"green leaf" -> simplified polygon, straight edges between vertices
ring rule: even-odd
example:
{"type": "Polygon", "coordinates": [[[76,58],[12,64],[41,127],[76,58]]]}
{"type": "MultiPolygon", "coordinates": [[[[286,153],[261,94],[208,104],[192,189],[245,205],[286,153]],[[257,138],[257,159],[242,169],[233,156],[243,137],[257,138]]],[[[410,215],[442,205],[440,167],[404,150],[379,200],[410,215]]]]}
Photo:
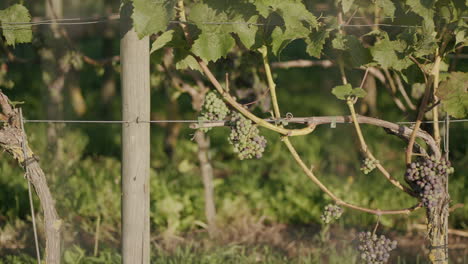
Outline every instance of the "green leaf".
{"type": "Polygon", "coordinates": [[[365,48],[362,44],[358,38],[352,35],[347,35],[346,38],[346,44],[348,51],[349,57],[353,66],[358,67],[367,63],[371,62],[371,55],[369,49],[365,48]]]}
{"type": "Polygon", "coordinates": [[[342,0],[342,4],[343,12],[346,13],[350,10],[354,2],[354,0],[342,0]]]}
{"type": "Polygon", "coordinates": [[[433,17],[434,17],[434,9],[433,9],[436,2],[436,0],[407,0],[406,3],[411,8],[412,12],[416,13],[418,15],[423,18],[424,22],[424,28],[426,32],[426,33],[431,34],[434,32],[434,28],[435,28],[433,17]]]}
{"type": "Polygon", "coordinates": [[[258,22],[259,15],[254,5],[246,0],[207,0],[206,3],[209,7],[219,12],[225,13],[227,17],[227,21],[219,21],[222,22],[227,22],[229,21],[234,22],[229,29],[231,32],[236,34],[241,42],[246,48],[251,49],[254,45],[256,41],[257,34],[259,27],[253,24],[259,23],[258,22]]]}
{"type": "Polygon", "coordinates": [[[134,8],[132,16],[133,21],[135,29],[141,39],[142,38],[166,30],[170,20],[174,17],[175,12],[175,0],[133,0],[133,6],[134,8]]]}
{"type": "Polygon", "coordinates": [[[194,43],[192,49],[193,53],[200,57],[204,60],[209,61],[216,61],[220,58],[226,56],[229,51],[235,46],[235,40],[228,34],[219,34],[212,32],[205,32],[200,35],[198,39],[194,43]]]}
{"type": "Polygon", "coordinates": [[[29,12],[27,8],[19,4],[15,4],[6,9],[0,11],[0,21],[3,28],[3,36],[5,37],[7,45],[14,45],[18,43],[28,43],[32,41],[32,34],[31,25],[13,24],[8,23],[26,23],[31,21],[31,17],[29,12]]]}
{"type": "Polygon", "coordinates": [[[258,12],[272,24],[276,25],[271,34],[271,47],[274,54],[278,55],[285,46],[295,39],[303,39],[307,38],[312,30],[318,26],[316,17],[310,12],[306,8],[302,2],[298,0],[291,0],[287,1],[281,0],[259,0],[252,2],[256,7],[258,12]],[[277,26],[276,21],[270,21],[271,19],[276,17],[281,26],[277,26]]]}
{"type": "Polygon", "coordinates": [[[440,99],[442,103],[444,110],[450,115],[456,118],[464,118],[468,116],[468,73],[464,72],[453,72],[449,75],[448,79],[440,83],[440,85],[437,91],[437,95],[440,99]]]}
{"type": "Polygon", "coordinates": [[[390,0],[376,0],[376,2],[375,2],[378,7],[382,9],[384,15],[392,18],[393,20],[396,8],[392,1],[390,0]]]}
{"type": "Polygon", "coordinates": [[[352,88],[351,84],[347,84],[345,85],[337,86],[332,89],[332,94],[334,94],[337,98],[341,100],[345,100],[349,97],[351,96],[359,98],[364,98],[367,94],[367,92],[361,88],[352,88]]]}
{"type": "Polygon", "coordinates": [[[352,93],[353,90],[351,84],[345,84],[347,85],[342,85],[334,87],[332,90],[332,94],[334,94],[338,99],[342,100],[346,100],[348,96],[352,93]]]}
{"type": "Polygon", "coordinates": [[[332,41],[332,47],[339,50],[347,50],[346,41],[346,39],[344,35],[342,34],[336,34],[336,36],[332,41]]]}
{"type": "Polygon", "coordinates": [[[204,60],[209,61],[216,61],[220,58],[226,56],[229,51],[235,46],[235,41],[231,35],[233,28],[231,24],[206,24],[206,22],[228,22],[228,18],[225,12],[218,12],[205,4],[195,4],[191,10],[189,19],[194,22],[201,31],[201,33],[195,41],[192,47],[192,52],[204,60]]]}
{"type": "Polygon", "coordinates": [[[369,49],[365,48],[362,44],[358,38],[352,35],[347,35],[337,34],[335,40],[334,38],[332,42],[332,46],[336,49],[346,51],[347,55],[346,58],[348,58],[353,66],[357,67],[371,62],[371,57],[369,49]]]}
{"type": "Polygon", "coordinates": [[[459,21],[457,26],[455,30],[454,29],[455,39],[455,45],[457,48],[459,47],[468,46],[468,25],[463,19],[459,21]]]}
{"type": "Polygon", "coordinates": [[[464,30],[457,30],[455,34],[456,38],[455,39],[455,45],[462,44],[461,46],[468,46],[468,33],[467,35],[468,30],[466,29],[462,29],[464,30]]]}
{"type": "Polygon", "coordinates": [[[153,43],[152,46],[150,53],[152,53],[162,48],[172,40],[174,35],[175,30],[169,30],[160,35],[153,43]]]}
{"type": "Polygon", "coordinates": [[[413,62],[403,53],[406,47],[404,42],[398,40],[394,41],[390,41],[388,38],[384,38],[375,43],[375,44],[370,50],[374,60],[381,65],[385,69],[391,68],[400,71],[409,67],[413,62]]]}
{"type": "Polygon", "coordinates": [[[349,95],[354,96],[360,98],[364,98],[367,94],[367,93],[364,89],[360,88],[354,88],[351,92],[351,94],[349,95]]]}
{"type": "MultiPolygon", "coordinates": [[[[251,49],[254,45],[256,41],[256,35],[258,30],[258,26],[246,24],[239,23],[237,24],[232,25],[233,29],[232,28],[233,33],[237,34],[237,35],[242,43],[247,49],[251,49]]],[[[257,23],[258,17],[260,16],[254,15],[256,16],[252,16],[246,20],[245,21],[246,23],[250,23],[252,24],[257,23]]],[[[238,21],[239,19],[234,18],[234,21],[238,21]]],[[[240,20],[243,21],[245,20],[240,20]]]]}
{"type": "Polygon", "coordinates": [[[176,69],[178,70],[182,70],[189,69],[196,70],[202,72],[202,70],[194,57],[190,55],[188,55],[183,58],[178,60],[176,63],[176,69]]]}
{"type": "Polygon", "coordinates": [[[306,39],[307,46],[306,51],[310,56],[314,56],[315,57],[320,58],[322,53],[323,47],[330,34],[328,30],[320,30],[322,31],[314,32],[312,33],[309,38],[306,39]]]}

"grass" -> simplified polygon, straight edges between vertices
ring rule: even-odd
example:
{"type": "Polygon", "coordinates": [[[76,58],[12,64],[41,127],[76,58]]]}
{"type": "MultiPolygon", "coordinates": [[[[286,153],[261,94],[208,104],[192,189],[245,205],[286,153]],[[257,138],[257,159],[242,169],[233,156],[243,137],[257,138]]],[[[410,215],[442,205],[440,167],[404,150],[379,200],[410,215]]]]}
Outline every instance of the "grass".
{"type": "MultiPolygon", "coordinates": [[[[277,135],[266,133],[269,143],[264,160],[237,161],[226,142],[223,130],[214,131],[211,136],[213,147],[210,151],[215,171],[215,186],[219,225],[225,233],[215,240],[209,238],[204,230],[203,187],[197,167],[195,142],[180,139],[172,158],[165,153],[163,147],[164,133],[158,126],[152,132],[151,215],[153,246],[153,263],[356,263],[356,252],[352,249],[353,232],[372,229],[376,220],[374,216],[346,210],[342,218],[334,225],[338,235],[332,236],[331,243],[323,243],[317,238],[320,227],[319,218],[323,207],[330,201],[300,170],[291,159],[277,135]]],[[[120,164],[118,156],[110,155],[86,154],[90,144],[95,144],[92,134],[87,134],[84,130],[67,128],[62,141],[65,151],[60,158],[52,157],[45,141],[45,126],[31,125],[28,129],[33,148],[40,157],[56,200],[59,213],[64,221],[64,263],[121,263],[118,253],[120,237],[120,164]],[[93,256],[97,218],[101,219],[100,228],[99,255],[93,256]]],[[[355,149],[354,141],[348,135],[352,130],[344,125],[332,130],[319,128],[315,137],[296,138],[292,140],[305,161],[313,165],[318,177],[338,195],[353,203],[376,208],[398,208],[411,206],[415,201],[401,193],[376,172],[366,175],[359,173],[359,154],[348,149],[355,149]],[[336,137],[342,139],[338,145],[335,141],[336,137]]],[[[27,191],[27,185],[17,164],[5,155],[1,153],[0,171],[0,263],[34,263],[27,191]]],[[[398,139],[384,137],[384,131],[365,129],[371,147],[395,176],[402,175],[402,161],[398,151],[404,146],[398,139]]],[[[411,235],[407,224],[424,222],[424,211],[407,216],[388,216],[381,219],[381,231],[403,242],[411,235]]],[[[394,256],[393,263],[424,263],[424,235],[420,234],[410,243],[404,245],[394,256]]],[[[451,180],[452,200],[464,203],[467,182],[463,176],[463,163],[466,158],[460,153],[453,153],[462,159],[454,160],[457,173],[451,180]]],[[[468,210],[464,208],[455,210],[452,227],[466,228],[468,210]]],[[[467,257],[463,250],[454,250],[453,263],[464,263],[467,257]]],[[[183,130],[180,138],[188,138],[191,130],[183,130]]],[[[43,232],[39,227],[42,241],[43,232]]],[[[39,208],[37,199],[34,205],[39,208]]]]}

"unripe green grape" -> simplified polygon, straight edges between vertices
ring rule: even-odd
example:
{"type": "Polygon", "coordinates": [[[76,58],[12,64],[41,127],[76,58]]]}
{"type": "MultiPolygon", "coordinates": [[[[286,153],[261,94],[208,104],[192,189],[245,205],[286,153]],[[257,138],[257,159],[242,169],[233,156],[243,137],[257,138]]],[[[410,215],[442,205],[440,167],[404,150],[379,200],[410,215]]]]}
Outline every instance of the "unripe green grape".
{"type": "MultiPolygon", "coordinates": [[[[218,121],[223,120],[229,115],[230,111],[222,99],[219,97],[217,92],[209,92],[205,97],[205,98],[199,118],[199,121],[202,122],[218,121]]],[[[202,131],[207,132],[212,128],[201,128],[202,131]]]]}
{"type": "Polygon", "coordinates": [[[363,163],[364,163],[363,166],[361,166],[360,170],[365,174],[367,174],[374,170],[379,162],[378,160],[374,159],[366,158],[363,163]]]}
{"type": "Polygon", "coordinates": [[[240,160],[256,158],[258,159],[261,158],[266,146],[267,141],[264,137],[259,135],[259,131],[257,126],[253,124],[251,120],[247,119],[239,113],[233,113],[231,117],[231,132],[229,137],[229,141],[233,146],[233,150],[238,156],[240,160]]]}

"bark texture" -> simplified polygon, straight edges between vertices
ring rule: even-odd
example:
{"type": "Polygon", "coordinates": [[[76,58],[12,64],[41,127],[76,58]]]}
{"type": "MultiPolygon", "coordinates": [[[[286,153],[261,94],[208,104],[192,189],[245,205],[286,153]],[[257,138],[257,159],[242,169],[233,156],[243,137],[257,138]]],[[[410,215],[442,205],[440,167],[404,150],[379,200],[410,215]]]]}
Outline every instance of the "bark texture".
{"type": "Polygon", "coordinates": [[[46,245],[46,264],[56,264],[60,263],[61,251],[61,237],[60,235],[62,222],[57,213],[55,206],[55,202],[49,189],[45,175],[32,151],[26,141],[26,160],[22,146],[24,137],[19,115],[19,111],[10,104],[7,96],[0,92],[0,102],[2,121],[4,122],[0,127],[0,148],[13,156],[27,171],[27,178],[32,184],[39,198],[44,217],[46,245]]]}

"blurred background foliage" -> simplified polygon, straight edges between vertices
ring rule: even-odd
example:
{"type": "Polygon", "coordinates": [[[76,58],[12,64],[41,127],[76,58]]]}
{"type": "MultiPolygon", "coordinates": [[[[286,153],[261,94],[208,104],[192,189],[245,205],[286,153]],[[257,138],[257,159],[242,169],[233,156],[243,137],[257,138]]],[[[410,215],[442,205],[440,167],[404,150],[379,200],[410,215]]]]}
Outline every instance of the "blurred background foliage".
{"type": "MultiPolygon", "coordinates": [[[[302,173],[282,144],[279,135],[263,131],[269,143],[262,160],[239,161],[227,142],[228,128],[219,128],[209,132],[211,147],[209,151],[214,169],[215,199],[218,212],[217,221],[223,231],[217,241],[208,238],[204,216],[203,187],[198,164],[196,143],[192,140],[194,131],[182,125],[170,152],[165,144],[175,128],[168,124],[156,124],[151,127],[151,216],[154,263],[320,263],[320,256],[327,255],[327,263],[356,263],[356,254],[350,247],[354,232],[372,228],[376,221],[374,216],[348,210],[332,229],[332,243],[318,239],[322,208],[331,201],[302,173]]],[[[48,125],[30,123],[25,126],[31,143],[48,178],[60,216],[64,221],[64,263],[119,263],[120,219],[120,124],[69,124],[62,126],[58,135],[61,153],[48,141],[48,125]]],[[[325,184],[339,196],[352,203],[382,209],[394,209],[412,206],[415,201],[397,190],[376,171],[364,176],[359,170],[361,158],[357,139],[350,125],[338,124],[336,128],[321,125],[312,135],[292,139],[300,154],[325,184]]],[[[44,66],[39,50],[54,46],[46,36],[51,33],[48,26],[34,27],[34,42],[28,45],[18,45],[13,50],[0,43],[0,88],[14,101],[25,101],[23,107],[26,119],[45,119],[47,115],[47,87],[43,82],[44,66]]],[[[30,212],[26,183],[22,171],[8,155],[0,153],[0,263],[34,263],[30,212]]],[[[115,62],[102,66],[85,63],[73,70],[65,83],[63,119],[121,120],[119,64],[115,62]]],[[[295,116],[346,115],[346,106],[329,92],[340,83],[338,68],[311,67],[302,69],[275,69],[280,104],[284,112],[290,112],[295,116]]],[[[450,227],[468,230],[468,192],[467,169],[468,123],[452,123],[450,129],[450,156],[456,172],[450,180],[451,203],[465,205],[451,212],[450,227]]],[[[119,55],[119,23],[114,21],[99,24],[67,27],[73,43],[83,54],[99,60],[119,55]]],[[[178,95],[164,74],[157,70],[158,59],[152,57],[152,119],[197,119],[188,94],[178,95]]],[[[417,238],[420,242],[410,250],[400,249],[391,263],[416,263],[423,252],[424,237],[412,228],[412,224],[424,224],[424,214],[422,209],[414,214],[382,217],[380,230],[404,242],[417,238]]],[[[364,132],[371,149],[392,174],[402,181],[404,170],[404,142],[380,129],[364,126],[364,132]]],[[[101,17],[118,13],[119,1],[65,1],[64,17],[101,17]]],[[[403,112],[395,106],[386,88],[378,84],[376,111],[373,116],[391,121],[411,121],[415,111],[403,112]]],[[[304,52],[304,42],[296,41],[286,48],[276,60],[313,59],[304,52]]],[[[235,54],[213,65],[217,72],[236,71],[241,59],[235,54]]],[[[45,11],[43,2],[24,1],[33,16],[42,17],[45,11]]],[[[454,70],[467,72],[468,60],[459,59],[454,70]]],[[[359,82],[363,71],[349,71],[351,82],[359,82]]],[[[0,10],[17,1],[1,0],[0,10]]],[[[466,253],[457,254],[457,261],[467,261],[466,253]]],[[[253,57],[248,63],[255,67],[257,58],[253,57]]],[[[326,6],[328,1],[318,1],[318,5],[326,6]]],[[[35,201],[36,211],[40,205],[35,201]]]]}

